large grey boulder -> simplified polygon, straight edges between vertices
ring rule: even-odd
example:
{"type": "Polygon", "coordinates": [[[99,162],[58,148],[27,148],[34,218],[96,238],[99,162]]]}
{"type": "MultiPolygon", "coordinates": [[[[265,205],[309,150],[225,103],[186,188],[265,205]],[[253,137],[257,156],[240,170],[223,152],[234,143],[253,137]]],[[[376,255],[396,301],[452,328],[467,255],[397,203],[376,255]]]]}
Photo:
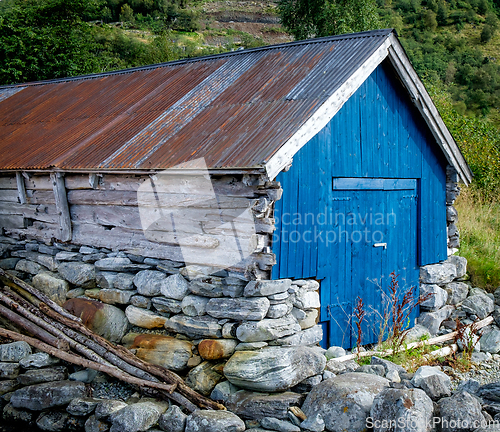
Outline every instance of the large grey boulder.
{"type": "Polygon", "coordinates": [[[451,305],[456,305],[464,301],[467,297],[469,291],[469,287],[466,283],[462,282],[453,282],[446,285],[445,284],[445,288],[448,293],[448,298],[447,303],[451,305]]]}
{"type": "Polygon", "coordinates": [[[444,306],[447,302],[449,293],[435,284],[420,284],[420,297],[422,298],[429,297],[419,305],[423,310],[430,311],[435,311],[439,309],[444,306]]]}
{"type": "Polygon", "coordinates": [[[274,340],[300,332],[301,328],[294,316],[290,314],[278,319],[264,319],[260,321],[251,321],[242,323],[237,330],[236,335],[239,340],[243,342],[256,342],[274,340]]]}
{"type": "Polygon", "coordinates": [[[237,351],[229,360],[224,368],[224,374],[231,383],[239,387],[256,391],[273,392],[282,391],[290,388],[307,378],[322,373],[326,364],[326,357],[317,350],[309,347],[267,347],[257,351],[237,351]]]}
{"type": "Polygon", "coordinates": [[[133,404],[113,413],[108,417],[112,425],[109,432],[132,432],[145,431],[158,422],[161,415],[167,410],[168,406],[166,403],[141,402],[133,404]]]}
{"type": "Polygon", "coordinates": [[[64,262],[59,265],[58,270],[59,274],[67,281],[74,285],[84,288],[92,288],[96,286],[96,274],[94,265],[77,262],[64,262]]]}
{"type": "Polygon", "coordinates": [[[441,432],[457,432],[467,430],[473,430],[481,426],[486,424],[486,420],[482,413],[481,405],[477,398],[465,391],[455,392],[453,396],[441,399],[438,403],[441,421],[441,432]]]}
{"type": "Polygon", "coordinates": [[[31,346],[26,342],[22,341],[19,341],[0,345],[0,362],[18,362],[32,353],[31,346]]]}
{"type": "Polygon", "coordinates": [[[480,319],[484,319],[494,311],[494,300],[487,296],[488,295],[478,293],[469,297],[463,301],[462,305],[462,309],[467,313],[477,315],[480,319]]]}
{"type": "Polygon", "coordinates": [[[373,423],[373,432],[427,432],[432,429],[433,403],[423,390],[419,389],[406,389],[386,388],[382,392],[375,396],[370,412],[370,417],[367,424],[373,423]],[[392,424],[397,425],[399,421],[400,427],[388,427],[385,425],[392,424]]]}
{"type": "Polygon", "coordinates": [[[415,374],[411,381],[414,386],[420,388],[425,391],[430,398],[434,400],[451,395],[451,379],[444,373],[435,367],[427,366],[421,366],[415,373],[415,374]]]}
{"type": "Polygon", "coordinates": [[[35,275],[41,272],[45,272],[49,270],[45,267],[32,261],[23,259],[17,262],[15,268],[16,271],[27,273],[34,275],[35,275]]]}
{"type": "Polygon", "coordinates": [[[226,411],[198,410],[191,414],[186,421],[186,431],[195,432],[241,432],[245,431],[245,423],[237,416],[233,413],[226,411]]]}
{"type": "Polygon", "coordinates": [[[436,264],[427,265],[420,268],[420,282],[424,284],[443,284],[448,283],[454,280],[457,276],[457,269],[456,265],[450,262],[444,261],[444,262],[436,264]]]}
{"type": "Polygon", "coordinates": [[[206,306],[206,313],[215,318],[223,318],[239,320],[251,320],[258,321],[263,319],[267,314],[270,304],[269,300],[265,297],[257,297],[253,298],[211,298],[206,306]]]}
{"type": "Polygon", "coordinates": [[[41,272],[34,276],[32,281],[32,285],[48,296],[52,300],[61,306],[66,300],[66,295],[69,290],[69,286],[68,282],[62,279],[55,276],[55,274],[47,272],[41,272]]]}
{"type": "Polygon", "coordinates": [[[338,431],[361,432],[366,430],[366,423],[376,395],[389,386],[389,381],[376,375],[360,373],[346,373],[324,381],[312,389],[301,408],[307,417],[320,413],[328,431],[338,431]]]}
{"type": "Polygon", "coordinates": [[[500,330],[496,330],[494,329],[482,336],[479,341],[480,345],[482,351],[492,353],[490,354],[495,354],[500,352],[500,330]]]}
{"type": "Polygon", "coordinates": [[[14,408],[18,408],[39,411],[69,404],[72,399],[85,396],[85,386],[82,382],[68,381],[60,381],[52,383],[46,383],[25,387],[15,391],[12,395],[10,402],[14,408]]]}

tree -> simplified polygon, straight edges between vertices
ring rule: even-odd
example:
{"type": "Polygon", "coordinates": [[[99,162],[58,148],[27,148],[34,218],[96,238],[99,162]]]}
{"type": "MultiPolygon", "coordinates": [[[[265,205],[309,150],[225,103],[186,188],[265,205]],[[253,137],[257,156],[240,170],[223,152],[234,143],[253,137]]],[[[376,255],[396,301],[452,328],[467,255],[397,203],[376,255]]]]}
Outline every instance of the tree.
{"type": "Polygon", "coordinates": [[[438,24],[436,18],[436,13],[431,10],[427,10],[424,14],[424,20],[423,20],[425,27],[429,30],[433,32],[436,30],[438,24]]]}
{"type": "Polygon", "coordinates": [[[481,41],[482,43],[486,43],[490,41],[492,39],[494,32],[494,31],[490,25],[485,25],[482,30],[481,35],[481,41]]]}
{"type": "Polygon", "coordinates": [[[11,7],[2,11],[0,17],[0,82],[4,84],[56,78],[100,71],[100,59],[95,55],[96,45],[93,35],[93,28],[83,20],[98,17],[98,11],[102,5],[99,0],[14,0],[11,7]]]}
{"type": "Polygon", "coordinates": [[[279,0],[278,7],[282,23],[286,30],[293,34],[296,39],[306,39],[312,37],[318,37],[369,30],[379,28],[379,19],[375,0],[279,0]]]}

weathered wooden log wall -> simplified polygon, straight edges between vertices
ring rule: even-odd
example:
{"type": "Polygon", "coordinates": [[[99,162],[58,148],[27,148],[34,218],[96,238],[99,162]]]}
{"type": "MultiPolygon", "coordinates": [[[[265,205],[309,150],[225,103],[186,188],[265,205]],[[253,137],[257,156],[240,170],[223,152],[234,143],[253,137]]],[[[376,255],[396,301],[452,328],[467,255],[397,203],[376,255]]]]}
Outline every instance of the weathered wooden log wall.
{"type": "Polygon", "coordinates": [[[216,265],[214,254],[206,253],[215,248],[222,248],[233,239],[236,232],[220,225],[230,222],[248,208],[253,217],[248,228],[242,223],[235,227],[237,236],[247,248],[244,252],[252,255],[233,269],[242,272],[253,266],[259,272],[267,272],[275,261],[270,249],[274,222],[272,218],[272,203],[279,197],[280,189],[276,183],[267,182],[257,175],[227,175],[210,178],[216,199],[207,199],[203,194],[203,185],[178,175],[173,176],[171,182],[148,175],[77,174],[61,173],[43,174],[13,173],[0,176],[0,225],[8,236],[48,241],[55,239],[81,245],[107,248],[114,251],[123,251],[137,255],[183,262],[179,238],[192,251],[190,260],[202,265],[216,265]],[[145,236],[139,208],[161,212],[167,209],[175,213],[175,229],[168,214],[149,226],[145,236]],[[141,193],[138,203],[138,190],[145,181],[154,185],[154,193],[141,193]],[[154,208],[158,203],[161,209],[154,208]]]}

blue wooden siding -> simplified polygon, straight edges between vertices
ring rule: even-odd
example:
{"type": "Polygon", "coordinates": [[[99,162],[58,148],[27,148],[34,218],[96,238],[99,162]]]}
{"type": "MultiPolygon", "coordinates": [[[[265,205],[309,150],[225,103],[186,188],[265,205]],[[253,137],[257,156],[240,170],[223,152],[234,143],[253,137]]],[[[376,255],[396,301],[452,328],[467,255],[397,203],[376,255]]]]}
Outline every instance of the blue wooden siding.
{"type": "MultiPolygon", "coordinates": [[[[378,67],[322,131],[296,154],[291,169],[277,177],[284,190],[282,199],[276,203],[277,229],[274,236],[273,249],[278,262],[273,269],[273,278],[316,278],[322,281],[322,321],[326,320],[324,315],[336,313],[323,310],[328,304],[344,310],[349,315],[352,311],[353,303],[360,290],[352,284],[358,270],[352,264],[364,261],[369,265],[378,266],[380,250],[356,250],[356,245],[348,242],[335,245],[329,244],[320,234],[322,230],[339,229],[338,220],[324,224],[320,218],[351,211],[356,192],[347,193],[333,189],[333,179],[341,177],[353,178],[416,179],[417,188],[414,192],[401,191],[401,196],[383,192],[373,193],[358,201],[361,211],[370,211],[371,203],[387,211],[394,202],[399,203],[398,216],[402,225],[409,227],[414,220],[414,240],[403,240],[409,243],[398,249],[397,256],[385,258],[386,268],[382,270],[386,277],[391,270],[400,271],[399,266],[413,265],[413,273],[407,277],[415,282],[415,271],[418,266],[441,261],[447,258],[446,238],[445,175],[446,161],[421,117],[412,104],[389,64],[384,63],[378,67]],[[408,203],[412,196],[416,204],[412,207],[408,203]]],[[[352,341],[344,341],[344,346],[349,346],[352,341]]]]}

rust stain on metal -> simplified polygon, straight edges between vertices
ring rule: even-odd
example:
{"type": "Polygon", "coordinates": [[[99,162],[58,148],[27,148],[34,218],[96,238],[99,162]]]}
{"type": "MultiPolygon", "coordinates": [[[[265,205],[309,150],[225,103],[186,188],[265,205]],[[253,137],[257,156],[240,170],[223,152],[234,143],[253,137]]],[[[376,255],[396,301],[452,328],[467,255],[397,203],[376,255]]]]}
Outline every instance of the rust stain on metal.
{"type": "Polygon", "coordinates": [[[391,31],[381,30],[362,34],[318,39],[169,63],[130,70],[0,88],[0,169],[114,169],[118,170],[165,169],[203,156],[209,168],[227,168],[258,167],[292,136],[311,115],[387,38],[391,31]]]}

